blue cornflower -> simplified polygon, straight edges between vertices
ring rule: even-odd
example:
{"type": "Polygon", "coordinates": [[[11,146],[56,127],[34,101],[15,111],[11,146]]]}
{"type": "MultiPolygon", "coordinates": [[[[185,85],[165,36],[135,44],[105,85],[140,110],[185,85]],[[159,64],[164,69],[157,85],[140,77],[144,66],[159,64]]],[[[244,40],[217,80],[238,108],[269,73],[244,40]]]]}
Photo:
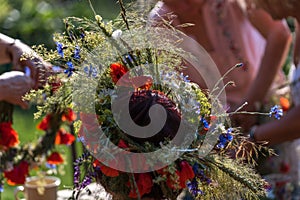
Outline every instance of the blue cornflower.
{"type": "Polygon", "coordinates": [[[279,120],[283,115],[283,110],[281,108],[280,109],[278,105],[276,105],[271,108],[269,113],[269,117],[272,117],[273,114],[275,118],[279,120]]]}
{"type": "Polygon", "coordinates": [[[192,167],[195,174],[197,177],[198,175],[203,176],[204,175],[204,171],[201,169],[200,168],[199,164],[197,163],[195,163],[192,167]]]}
{"type": "Polygon", "coordinates": [[[219,136],[219,142],[216,147],[219,149],[221,149],[225,148],[226,145],[233,140],[233,136],[231,134],[232,129],[230,127],[227,131],[227,133],[224,133],[219,136]]]}
{"type": "Polygon", "coordinates": [[[91,76],[95,78],[96,76],[97,78],[98,73],[97,68],[96,68],[91,65],[89,66],[84,67],[84,71],[87,75],[88,77],[92,77],[91,76]]]}
{"type": "Polygon", "coordinates": [[[184,75],[181,71],[180,76],[180,78],[182,78],[184,82],[189,82],[191,81],[187,78],[190,77],[188,75],[184,76],[184,75]]]}
{"type": "Polygon", "coordinates": [[[0,183],[0,193],[4,192],[4,188],[2,183],[0,183]]]}
{"type": "Polygon", "coordinates": [[[243,63],[239,63],[234,66],[238,68],[240,67],[243,67],[245,65],[243,63]]]}
{"type": "Polygon", "coordinates": [[[80,33],[80,38],[84,39],[85,37],[85,33],[83,32],[80,33]]]}
{"type": "Polygon", "coordinates": [[[52,164],[46,163],[45,166],[49,169],[56,169],[58,167],[54,164],[52,164]]]}
{"type": "Polygon", "coordinates": [[[225,145],[227,142],[227,137],[223,134],[222,133],[219,137],[219,142],[225,145]]]}
{"type": "Polygon", "coordinates": [[[227,144],[233,140],[233,135],[231,134],[232,130],[232,128],[229,128],[226,133],[221,134],[219,137],[219,142],[216,146],[216,148],[221,149],[225,148],[227,144]]]}
{"type": "Polygon", "coordinates": [[[84,143],[85,142],[85,138],[83,136],[79,136],[78,138],[77,136],[77,141],[80,142],[84,143]]]}
{"type": "Polygon", "coordinates": [[[194,108],[197,109],[196,112],[197,115],[200,115],[201,113],[201,109],[200,108],[201,106],[199,102],[196,102],[196,104],[194,108]]]}
{"type": "Polygon", "coordinates": [[[75,69],[72,62],[71,63],[70,61],[66,63],[68,67],[68,69],[64,70],[64,73],[68,75],[69,78],[73,73],[75,70],[75,69]]]}
{"type": "Polygon", "coordinates": [[[130,67],[134,67],[133,64],[135,63],[134,58],[131,54],[125,54],[125,56],[124,54],[122,58],[124,63],[129,65],[130,67]]]}
{"type": "Polygon", "coordinates": [[[52,71],[55,73],[60,73],[62,70],[63,69],[59,66],[54,66],[53,64],[52,69],[52,71]]]}
{"type": "Polygon", "coordinates": [[[198,183],[196,179],[192,179],[194,180],[188,182],[187,184],[187,188],[188,188],[190,192],[193,196],[202,195],[204,194],[204,192],[198,188],[198,183]]]}
{"type": "Polygon", "coordinates": [[[56,43],[57,46],[56,47],[58,54],[62,57],[64,57],[63,46],[61,43],[57,42],[56,43]]]}
{"type": "Polygon", "coordinates": [[[232,141],[233,139],[233,135],[231,134],[232,132],[232,128],[228,128],[227,130],[226,137],[228,141],[232,141]]]}
{"type": "Polygon", "coordinates": [[[80,47],[77,45],[75,48],[74,55],[75,60],[76,59],[80,59],[80,47]]]}
{"type": "Polygon", "coordinates": [[[216,148],[221,149],[225,148],[225,145],[222,143],[218,143],[216,146],[216,148]]]}
{"type": "Polygon", "coordinates": [[[201,117],[201,120],[200,120],[204,127],[204,130],[208,130],[210,127],[209,123],[207,121],[204,117],[201,117]]]}

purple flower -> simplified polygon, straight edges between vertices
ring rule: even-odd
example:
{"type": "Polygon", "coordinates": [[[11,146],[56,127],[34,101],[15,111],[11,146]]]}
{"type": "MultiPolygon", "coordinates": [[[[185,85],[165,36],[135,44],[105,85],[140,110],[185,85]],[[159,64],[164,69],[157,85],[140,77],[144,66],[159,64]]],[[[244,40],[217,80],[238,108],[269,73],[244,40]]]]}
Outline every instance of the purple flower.
{"type": "Polygon", "coordinates": [[[187,78],[190,76],[186,75],[186,77],[181,71],[180,78],[185,82],[189,82],[191,81],[187,78]]]}
{"type": "Polygon", "coordinates": [[[4,188],[2,183],[0,183],[0,192],[1,194],[4,190],[4,188]]]}
{"type": "Polygon", "coordinates": [[[187,187],[192,195],[195,196],[199,195],[203,195],[204,193],[203,191],[198,188],[198,183],[196,179],[193,179],[193,180],[187,183],[187,187]]]}
{"type": "Polygon", "coordinates": [[[79,60],[80,58],[80,47],[77,45],[75,48],[74,54],[74,58],[79,60]]]}
{"type": "Polygon", "coordinates": [[[79,188],[79,189],[83,189],[87,186],[92,183],[92,176],[89,174],[85,176],[79,188]]]}
{"type": "Polygon", "coordinates": [[[97,78],[98,73],[97,68],[96,68],[91,65],[88,67],[89,66],[84,67],[84,71],[87,75],[88,77],[92,77],[91,76],[95,78],[96,76],[97,78]]]}
{"type": "Polygon", "coordinates": [[[56,43],[56,47],[58,54],[62,57],[64,57],[63,46],[61,43],[57,42],[56,43]]]}
{"type": "Polygon", "coordinates": [[[70,61],[66,63],[68,67],[68,69],[64,70],[64,73],[68,75],[69,78],[73,73],[75,70],[75,69],[72,62],[71,63],[70,61]]]}
{"type": "Polygon", "coordinates": [[[83,32],[80,33],[80,38],[84,39],[85,37],[85,33],[83,32]]]}
{"type": "Polygon", "coordinates": [[[275,118],[279,120],[283,115],[283,110],[277,105],[273,106],[270,110],[269,115],[269,117],[272,117],[274,115],[275,118]]]}

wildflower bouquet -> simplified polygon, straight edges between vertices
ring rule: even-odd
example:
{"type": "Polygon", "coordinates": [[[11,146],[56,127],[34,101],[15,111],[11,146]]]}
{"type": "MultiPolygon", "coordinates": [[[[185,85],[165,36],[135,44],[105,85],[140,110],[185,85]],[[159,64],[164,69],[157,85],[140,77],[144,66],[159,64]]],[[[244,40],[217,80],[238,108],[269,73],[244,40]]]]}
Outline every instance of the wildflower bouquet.
{"type": "MultiPolygon", "coordinates": [[[[222,77],[211,79],[210,68],[214,66],[205,52],[200,47],[200,54],[192,54],[184,48],[192,41],[176,30],[148,27],[146,21],[138,12],[125,10],[124,5],[119,1],[122,11],[120,17],[113,21],[106,21],[96,14],[94,20],[71,17],[64,20],[66,31],[61,34],[55,34],[54,37],[57,47],[56,51],[46,49],[42,46],[34,47],[45,59],[53,64],[57,74],[50,78],[43,89],[31,92],[26,98],[33,100],[45,99],[36,116],[49,113],[58,113],[62,110],[72,108],[81,116],[75,124],[77,135],[84,145],[85,153],[75,162],[74,187],[74,199],[92,180],[100,184],[116,199],[142,199],[147,197],[157,199],[175,199],[182,191],[187,190],[196,198],[211,199],[237,199],[241,198],[254,199],[264,196],[266,183],[255,172],[251,166],[229,156],[229,152],[244,153],[252,143],[240,135],[237,129],[231,128],[228,116],[222,107],[222,96],[224,89],[221,83],[222,77]],[[200,64],[205,70],[200,72],[210,90],[203,90],[181,71],[192,65],[200,64]]],[[[246,159],[251,160],[253,154],[247,153],[246,159]]],[[[254,153],[259,150],[260,146],[254,148],[254,153]]]]}

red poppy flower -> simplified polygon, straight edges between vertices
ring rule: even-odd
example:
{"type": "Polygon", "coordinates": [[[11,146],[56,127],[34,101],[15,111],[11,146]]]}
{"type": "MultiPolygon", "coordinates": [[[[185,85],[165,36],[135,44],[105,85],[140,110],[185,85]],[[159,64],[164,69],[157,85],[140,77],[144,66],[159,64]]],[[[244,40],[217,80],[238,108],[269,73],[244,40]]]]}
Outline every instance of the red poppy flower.
{"type": "Polygon", "coordinates": [[[190,165],[187,161],[182,161],[181,163],[180,161],[180,166],[181,170],[179,172],[179,176],[180,186],[181,188],[185,188],[186,186],[186,182],[191,179],[193,179],[195,176],[194,172],[191,166],[190,165]]]}
{"type": "Polygon", "coordinates": [[[75,140],[75,136],[70,133],[68,133],[63,129],[62,128],[57,132],[55,140],[55,144],[59,145],[60,144],[71,145],[75,140]]]}
{"type": "Polygon", "coordinates": [[[110,65],[110,74],[113,82],[116,84],[121,77],[128,72],[128,68],[125,66],[119,63],[114,63],[110,65]]]}
{"type": "Polygon", "coordinates": [[[101,172],[105,175],[109,177],[115,177],[119,176],[120,172],[118,170],[108,167],[97,160],[96,159],[93,163],[93,166],[96,167],[96,166],[100,167],[101,172]]]}
{"type": "Polygon", "coordinates": [[[289,110],[290,106],[289,100],[288,99],[284,97],[280,97],[280,104],[283,110],[284,111],[285,111],[289,110]]]}
{"type": "Polygon", "coordinates": [[[24,184],[25,182],[25,180],[29,172],[29,165],[26,161],[22,161],[10,171],[6,171],[5,170],[4,175],[7,180],[7,182],[9,185],[24,184]]]}
{"type": "Polygon", "coordinates": [[[135,87],[133,88],[138,88],[148,90],[150,89],[153,83],[153,79],[151,77],[147,76],[137,76],[139,77],[135,77],[131,78],[133,86],[135,87]]]}
{"type": "Polygon", "coordinates": [[[175,172],[175,174],[170,174],[170,172],[167,176],[167,180],[166,183],[169,188],[176,189],[180,189],[180,183],[179,185],[180,179],[180,173],[177,169],[175,172]]]}
{"type": "Polygon", "coordinates": [[[186,186],[186,182],[189,180],[194,178],[195,176],[193,169],[187,161],[181,161],[179,165],[180,166],[180,170],[176,170],[174,174],[170,174],[170,172],[165,168],[156,171],[160,174],[167,177],[167,181],[166,182],[167,186],[173,189],[178,189],[185,188],[186,186]]]}
{"type": "Polygon", "coordinates": [[[72,122],[76,119],[76,115],[73,110],[69,108],[67,111],[66,110],[62,116],[62,121],[67,121],[72,122]]]}
{"type": "Polygon", "coordinates": [[[118,144],[118,147],[125,149],[129,147],[124,140],[121,139],[118,144]]]}
{"type": "Polygon", "coordinates": [[[49,125],[50,127],[49,123],[51,119],[52,116],[49,114],[48,115],[47,114],[37,126],[37,129],[47,131],[45,130],[49,129],[49,125]]]}
{"type": "Polygon", "coordinates": [[[63,163],[64,161],[61,155],[57,152],[53,152],[47,159],[47,163],[49,164],[53,164],[55,165],[63,163]]]}
{"type": "Polygon", "coordinates": [[[19,141],[17,132],[12,128],[12,124],[9,122],[4,122],[0,123],[0,146],[4,146],[5,148],[9,148],[14,146],[20,143],[19,142],[19,141]]]}
{"type": "MultiPolygon", "coordinates": [[[[144,194],[147,194],[151,192],[153,185],[153,181],[151,175],[148,173],[143,173],[139,174],[134,174],[135,179],[137,186],[137,188],[133,187],[132,186],[130,192],[128,196],[131,198],[138,198],[138,194],[139,194],[141,198],[144,194]]],[[[127,184],[130,186],[130,183],[127,184]]]]}
{"type": "Polygon", "coordinates": [[[160,169],[156,171],[156,172],[164,177],[166,177],[166,183],[169,188],[175,189],[179,189],[179,177],[180,173],[177,169],[174,174],[172,174],[168,171],[168,167],[166,167],[161,169],[160,169]]]}

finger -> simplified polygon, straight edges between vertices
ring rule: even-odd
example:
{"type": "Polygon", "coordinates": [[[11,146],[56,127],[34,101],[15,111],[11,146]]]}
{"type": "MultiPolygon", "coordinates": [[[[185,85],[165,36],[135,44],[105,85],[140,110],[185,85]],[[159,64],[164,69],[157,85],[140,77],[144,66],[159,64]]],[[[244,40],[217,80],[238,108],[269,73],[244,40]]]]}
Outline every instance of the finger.
{"type": "Polygon", "coordinates": [[[30,70],[30,75],[32,79],[38,81],[38,75],[37,77],[38,72],[38,68],[36,64],[32,61],[27,59],[28,60],[23,60],[22,63],[23,69],[25,66],[28,67],[30,70]]]}

